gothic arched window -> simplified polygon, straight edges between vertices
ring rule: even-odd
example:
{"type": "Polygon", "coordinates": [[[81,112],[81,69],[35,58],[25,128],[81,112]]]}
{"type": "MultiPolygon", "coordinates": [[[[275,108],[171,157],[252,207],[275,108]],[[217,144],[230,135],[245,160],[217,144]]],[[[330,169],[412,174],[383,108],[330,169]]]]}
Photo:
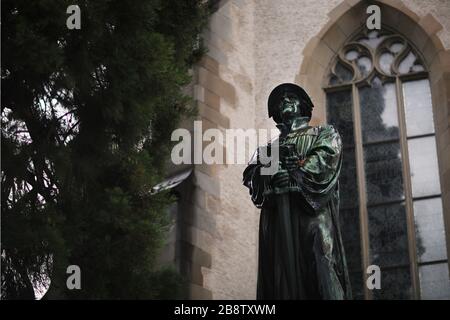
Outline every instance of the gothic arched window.
{"type": "Polygon", "coordinates": [[[344,162],[340,179],[341,201],[341,223],[354,294],[358,298],[390,299],[429,298],[450,298],[441,196],[431,96],[427,70],[419,52],[402,36],[385,29],[381,31],[362,31],[346,43],[332,63],[324,87],[327,97],[327,122],[336,126],[344,140],[344,162]],[[378,265],[381,269],[381,290],[368,290],[365,284],[366,270],[369,265],[378,265]]]}

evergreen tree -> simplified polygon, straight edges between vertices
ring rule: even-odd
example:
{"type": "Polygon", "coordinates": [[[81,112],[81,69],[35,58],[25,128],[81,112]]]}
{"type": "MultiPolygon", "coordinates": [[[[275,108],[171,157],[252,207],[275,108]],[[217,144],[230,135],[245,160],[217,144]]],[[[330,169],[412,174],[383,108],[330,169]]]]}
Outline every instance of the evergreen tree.
{"type": "Polygon", "coordinates": [[[60,0],[2,1],[2,67],[1,116],[2,162],[1,181],[2,235],[1,250],[2,272],[2,299],[34,298],[34,287],[42,287],[50,276],[51,286],[45,298],[167,298],[180,296],[180,276],[169,270],[155,270],[155,261],[168,225],[166,207],[171,200],[168,194],[149,195],[150,188],[163,179],[170,148],[170,136],[181,118],[190,112],[188,99],[181,91],[190,81],[189,68],[203,52],[199,35],[208,18],[209,10],[205,1],[197,0],[78,0],[74,2],[81,8],[81,29],[68,30],[66,8],[75,1],[60,0]],[[67,290],[66,285],[66,267],[73,264],[81,268],[81,290],[67,290]]]}

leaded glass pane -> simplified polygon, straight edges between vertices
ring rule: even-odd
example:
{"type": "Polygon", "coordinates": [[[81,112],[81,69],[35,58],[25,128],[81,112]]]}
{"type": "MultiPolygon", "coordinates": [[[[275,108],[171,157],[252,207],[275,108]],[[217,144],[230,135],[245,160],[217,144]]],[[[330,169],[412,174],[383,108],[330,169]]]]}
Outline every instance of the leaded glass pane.
{"type": "Polygon", "coordinates": [[[434,127],[432,107],[431,94],[430,87],[428,78],[422,80],[410,81],[403,83],[403,92],[405,108],[407,135],[409,137],[419,135],[434,133],[434,127]]]}
{"type": "Polygon", "coordinates": [[[450,299],[450,280],[448,271],[448,267],[447,263],[440,263],[438,264],[424,265],[419,267],[419,274],[421,294],[421,299],[443,299],[447,300],[450,299]]]}
{"type": "Polygon", "coordinates": [[[349,276],[351,285],[352,293],[352,298],[355,300],[363,300],[364,298],[364,285],[363,281],[362,272],[358,271],[360,272],[349,272],[349,276]]]}
{"type": "Polygon", "coordinates": [[[435,138],[433,135],[429,137],[408,139],[408,145],[410,164],[410,169],[412,189],[412,193],[413,197],[420,197],[440,194],[439,172],[437,158],[437,154],[435,138]]]}
{"type": "Polygon", "coordinates": [[[398,142],[393,142],[389,143],[383,143],[364,146],[365,171],[366,179],[366,186],[368,205],[404,199],[401,156],[400,151],[400,146],[398,142]]]}
{"type": "Polygon", "coordinates": [[[340,134],[342,139],[344,148],[354,146],[353,116],[352,105],[352,96],[350,90],[346,90],[344,91],[333,92],[327,94],[327,112],[328,122],[336,127],[340,134]]]}
{"type": "Polygon", "coordinates": [[[413,73],[414,72],[418,72],[425,71],[425,69],[423,65],[419,64],[415,64],[412,68],[413,73]]]}
{"type": "Polygon", "coordinates": [[[360,234],[360,228],[359,211],[357,207],[352,209],[340,209],[340,221],[342,237],[346,254],[347,261],[348,267],[350,271],[357,271],[361,270],[361,257],[360,234]]]}
{"type": "Polygon", "coordinates": [[[391,75],[391,66],[394,60],[394,55],[390,53],[383,53],[380,57],[380,66],[383,72],[389,75],[391,75]]]}
{"type": "Polygon", "coordinates": [[[377,78],[373,83],[372,87],[363,87],[359,89],[361,113],[361,118],[363,139],[363,143],[396,139],[399,137],[399,133],[397,111],[397,101],[395,84],[389,83],[382,85],[377,78]]]}
{"type": "Polygon", "coordinates": [[[372,31],[368,33],[367,37],[364,37],[359,40],[362,43],[372,48],[376,48],[383,40],[385,37],[386,36],[381,36],[378,31],[372,31]]]}
{"type": "Polygon", "coordinates": [[[399,67],[399,71],[401,74],[405,74],[410,72],[416,60],[416,56],[411,52],[409,52],[407,56],[400,62],[399,67]]]}
{"type": "Polygon", "coordinates": [[[394,53],[398,53],[399,52],[403,49],[404,45],[403,44],[399,42],[397,42],[393,43],[390,47],[390,51],[394,53]]]}
{"type": "Polygon", "coordinates": [[[404,203],[398,203],[396,204],[382,205],[368,208],[369,231],[370,253],[370,257],[371,263],[383,267],[390,267],[404,265],[408,264],[409,260],[406,221],[406,213],[404,203]]]}
{"type": "Polygon", "coordinates": [[[379,290],[374,289],[373,292],[374,299],[393,300],[400,300],[411,299],[412,293],[411,280],[410,271],[409,267],[402,267],[404,268],[399,268],[387,270],[381,270],[381,289],[379,290]]]}
{"type": "Polygon", "coordinates": [[[349,60],[350,61],[352,61],[356,59],[359,55],[359,53],[358,52],[354,50],[351,50],[346,53],[345,58],[349,60]]]}
{"type": "Polygon", "coordinates": [[[337,76],[338,82],[339,83],[344,83],[349,82],[352,80],[353,76],[353,71],[339,62],[339,63],[336,64],[335,71],[335,76],[337,76]]]}
{"type": "Polygon", "coordinates": [[[359,69],[364,76],[368,74],[372,67],[372,61],[367,57],[363,56],[357,60],[357,64],[359,69]]]}
{"type": "Polygon", "coordinates": [[[329,84],[331,85],[335,85],[340,84],[340,81],[338,77],[334,75],[331,75],[330,77],[329,84]]]}
{"type": "Polygon", "coordinates": [[[343,162],[339,179],[340,189],[340,204],[341,208],[353,208],[358,206],[358,191],[357,178],[355,173],[356,171],[355,152],[354,148],[349,148],[343,150],[343,162]]]}
{"type": "Polygon", "coordinates": [[[447,259],[445,233],[443,222],[443,214],[442,201],[440,197],[434,198],[414,201],[414,212],[416,232],[416,247],[418,259],[419,262],[427,262],[447,259]]]}

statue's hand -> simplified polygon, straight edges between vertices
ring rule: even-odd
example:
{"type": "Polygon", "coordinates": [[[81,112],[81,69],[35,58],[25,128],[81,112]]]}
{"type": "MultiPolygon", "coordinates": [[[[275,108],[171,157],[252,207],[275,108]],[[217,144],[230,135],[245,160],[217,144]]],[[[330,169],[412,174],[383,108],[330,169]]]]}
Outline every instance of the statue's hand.
{"type": "Polygon", "coordinates": [[[289,172],[293,172],[298,169],[299,169],[300,165],[300,159],[298,156],[294,155],[293,155],[285,158],[284,162],[285,166],[289,172]]]}
{"type": "Polygon", "coordinates": [[[289,181],[290,177],[288,171],[286,170],[279,170],[277,173],[272,176],[272,182],[274,187],[281,188],[286,187],[289,185],[289,181]]]}

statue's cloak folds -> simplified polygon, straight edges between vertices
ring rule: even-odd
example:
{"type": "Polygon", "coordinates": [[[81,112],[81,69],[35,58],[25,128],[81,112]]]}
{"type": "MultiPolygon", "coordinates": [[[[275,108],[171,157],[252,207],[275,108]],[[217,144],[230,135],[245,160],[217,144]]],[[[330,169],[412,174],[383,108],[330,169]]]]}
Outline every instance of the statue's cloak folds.
{"type": "Polygon", "coordinates": [[[339,192],[338,179],[342,162],[342,144],[340,136],[332,125],[321,127],[306,127],[290,133],[284,138],[279,140],[279,144],[294,144],[296,154],[305,160],[303,166],[291,174],[291,181],[289,191],[290,220],[295,254],[292,261],[285,256],[282,246],[284,242],[280,233],[282,229],[276,199],[277,195],[270,182],[271,176],[262,175],[260,170],[263,165],[259,162],[260,147],[256,152],[254,157],[244,172],[244,185],[248,187],[252,200],[257,207],[262,209],[260,218],[257,299],[351,299],[351,291],[339,223],[339,192]],[[295,268],[296,280],[294,293],[288,289],[286,271],[286,264],[290,264],[295,268]]]}

